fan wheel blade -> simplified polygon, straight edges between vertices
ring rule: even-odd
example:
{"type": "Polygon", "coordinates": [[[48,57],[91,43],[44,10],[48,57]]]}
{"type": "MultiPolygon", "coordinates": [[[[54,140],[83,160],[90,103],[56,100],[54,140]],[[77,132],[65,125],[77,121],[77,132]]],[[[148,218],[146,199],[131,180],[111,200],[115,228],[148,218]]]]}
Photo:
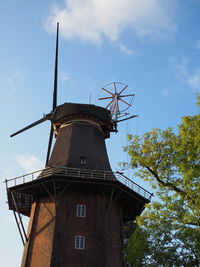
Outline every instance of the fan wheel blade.
{"type": "Polygon", "coordinates": [[[46,115],[44,115],[46,116],[41,119],[31,124],[16,132],[9,136],[11,137],[15,136],[35,126],[36,126],[41,123],[47,120],[50,120],[51,118],[51,113],[50,113],[46,115]]]}
{"type": "Polygon", "coordinates": [[[121,101],[125,103],[126,105],[130,106],[132,105],[128,103],[122,99],[119,98],[119,101],[121,101]]]}
{"type": "Polygon", "coordinates": [[[127,85],[117,94],[119,95],[129,86],[127,85]]]}
{"type": "Polygon", "coordinates": [[[57,27],[56,42],[56,48],[55,61],[55,65],[54,80],[54,86],[53,97],[53,101],[52,110],[54,111],[56,109],[57,105],[57,88],[58,72],[58,47],[59,31],[59,23],[57,23],[57,27]]]}
{"type": "Polygon", "coordinates": [[[53,138],[53,126],[51,125],[50,133],[49,138],[48,149],[47,150],[46,165],[47,166],[49,159],[51,151],[52,142],[53,138]]]}
{"type": "Polygon", "coordinates": [[[113,97],[112,95],[111,97],[106,97],[100,98],[97,100],[99,100],[112,99],[113,97]]]}

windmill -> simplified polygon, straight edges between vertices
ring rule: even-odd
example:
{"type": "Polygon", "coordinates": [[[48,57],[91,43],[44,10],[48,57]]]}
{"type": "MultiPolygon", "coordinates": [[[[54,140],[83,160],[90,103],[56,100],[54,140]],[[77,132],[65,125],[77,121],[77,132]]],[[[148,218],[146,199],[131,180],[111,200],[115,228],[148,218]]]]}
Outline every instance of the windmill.
{"type": "MultiPolygon", "coordinates": [[[[14,136],[47,120],[51,120],[51,128],[47,154],[46,167],[42,170],[6,180],[9,209],[13,211],[21,238],[24,245],[24,250],[21,267],[44,267],[71,266],[76,267],[97,266],[120,267],[124,266],[122,250],[123,246],[123,223],[132,220],[141,213],[144,208],[145,204],[149,202],[152,195],[123,174],[113,172],[110,165],[105,144],[105,139],[110,137],[110,132],[116,131],[116,124],[119,118],[119,112],[111,114],[110,110],[95,105],[67,103],[57,106],[57,75],[58,53],[58,37],[59,25],[57,25],[55,71],[53,101],[52,111],[39,120],[13,134],[14,136]],[[30,217],[28,231],[26,232],[23,224],[22,215],[30,217]],[[51,154],[51,147],[54,132],[56,140],[51,154]]],[[[117,103],[115,98],[111,104],[117,103]]],[[[118,100],[122,95],[118,94],[118,100]]]]}

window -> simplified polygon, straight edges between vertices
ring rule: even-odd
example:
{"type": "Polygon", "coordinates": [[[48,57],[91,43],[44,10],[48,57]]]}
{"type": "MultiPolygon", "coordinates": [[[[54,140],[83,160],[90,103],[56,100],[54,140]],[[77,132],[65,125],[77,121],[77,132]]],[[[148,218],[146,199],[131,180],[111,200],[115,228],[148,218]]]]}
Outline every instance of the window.
{"type": "Polygon", "coordinates": [[[84,249],[85,247],[85,236],[75,236],[75,248],[78,249],[84,249]]]}
{"type": "Polygon", "coordinates": [[[82,164],[86,164],[86,157],[82,156],[80,158],[80,163],[82,164]]]}
{"type": "Polygon", "coordinates": [[[85,217],[86,215],[86,205],[82,205],[78,204],[77,207],[76,212],[76,216],[81,217],[85,217]]]}

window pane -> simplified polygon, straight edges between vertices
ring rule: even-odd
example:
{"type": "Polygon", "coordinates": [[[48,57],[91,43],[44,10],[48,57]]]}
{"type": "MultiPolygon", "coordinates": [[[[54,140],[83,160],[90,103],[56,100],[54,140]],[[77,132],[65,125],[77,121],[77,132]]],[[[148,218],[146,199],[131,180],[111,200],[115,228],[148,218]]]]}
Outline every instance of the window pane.
{"type": "Polygon", "coordinates": [[[83,248],[84,246],[83,241],[83,237],[80,237],[80,248],[83,248]]]}
{"type": "Polygon", "coordinates": [[[78,248],[79,248],[79,236],[76,236],[75,243],[75,247],[78,248]]]}
{"type": "Polygon", "coordinates": [[[79,217],[85,217],[86,215],[86,205],[82,205],[78,204],[77,207],[76,215],[79,217]]]}
{"type": "Polygon", "coordinates": [[[75,236],[75,248],[78,249],[84,249],[85,247],[85,237],[83,236],[75,236]]]}

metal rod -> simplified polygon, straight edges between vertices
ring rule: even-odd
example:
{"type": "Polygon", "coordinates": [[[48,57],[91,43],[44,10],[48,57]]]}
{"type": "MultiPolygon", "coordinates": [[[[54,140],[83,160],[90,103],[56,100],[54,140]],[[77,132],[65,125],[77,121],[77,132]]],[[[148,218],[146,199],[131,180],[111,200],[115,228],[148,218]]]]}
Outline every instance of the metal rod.
{"type": "Polygon", "coordinates": [[[17,225],[21,238],[23,244],[25,247],[25,242],[23,238],[23,236],[19,225],[14,209],[13,212],[17,225]]]}
{"type": "Polygon", "coordinates": [[[135,115],[131,116],[127,118],[120,120],[115,121],[118,122],[116,123],[121,122],[135,117],[138,117],[138,115],[135,115]]]}
{"type": "Polygon", "coordinates": [[[14,195],[12,191],[11,194],[15,207],[16,210],[19,218],[23,233],[26,241],[28,241],[28,239],[26,235],[26,231],[25,231],[23,223],[19,212],[18,209],[15,198],[14,199],[14,195]]]}

